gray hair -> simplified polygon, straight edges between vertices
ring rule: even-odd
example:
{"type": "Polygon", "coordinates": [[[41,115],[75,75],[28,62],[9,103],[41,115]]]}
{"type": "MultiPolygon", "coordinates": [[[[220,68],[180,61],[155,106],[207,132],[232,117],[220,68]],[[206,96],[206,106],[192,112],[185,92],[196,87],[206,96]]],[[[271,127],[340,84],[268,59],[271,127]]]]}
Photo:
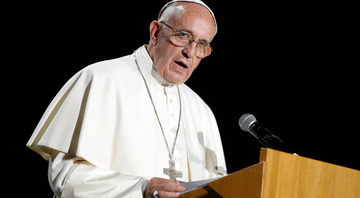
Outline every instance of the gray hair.
{"type": "Polygon", "coordinates": [[[180,7],[180,10],[176,10],[176,4],[179,2],[184,2],[195,3],[204,6],[211,14],[214,20],[215,26],[215,30],[213,35],[213,39],[214,38],[218,30],[216,19],[214,14],[210,8],[203,2],[200,0],[173,0],[169,2],[161,9],[160,13],[159,11],[158,20],[160,21],[164,20],[166,23],[166,20],[168,20],[175,14],[179,15],[177,16],[175,16],[180,18],[186,10],[184,6],[182,10],[180,7]],[[171,7],[170,8],[170,9],[167,8],[171,7]]]}
{"type": "Polygon", "coordinates": [[[159,21],[169,22],[167,21],[174,17],[175,17],[176,20],[180,19],[182,15],[183,15],[186,10],[185,6],[183,5],[178,5],[178,3],[173,3],[166,7],[166,8],[162,13],[161,18],[160,16],[159,21]]]}

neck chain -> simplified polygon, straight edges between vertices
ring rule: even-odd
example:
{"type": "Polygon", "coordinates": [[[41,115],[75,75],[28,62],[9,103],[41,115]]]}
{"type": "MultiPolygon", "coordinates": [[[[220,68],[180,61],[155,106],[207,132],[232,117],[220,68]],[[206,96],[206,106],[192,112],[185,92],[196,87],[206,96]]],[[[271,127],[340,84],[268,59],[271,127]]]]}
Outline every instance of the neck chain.
{"type": "Polygon", "coordinates": [[[180,91],[177,85],[177,89],[179,94],[180,108],[178,124],[175,139],[172,148],[171,152],[170,149],[170,148],[167,140],[161,123],[152,97],[147,83],[145,79],[137,61],[136,55],[136,51],[134,54],[134,59],[138,69],[143,79],[147,89],[148,94],[150,99],[155,113],[159,124],[165,141],[167,148],[169,153],[170,161],[173,161],[173,155],[179,131],[180,127],[181,115],[182,104],[181,106],[181,98],[180,91]]]}

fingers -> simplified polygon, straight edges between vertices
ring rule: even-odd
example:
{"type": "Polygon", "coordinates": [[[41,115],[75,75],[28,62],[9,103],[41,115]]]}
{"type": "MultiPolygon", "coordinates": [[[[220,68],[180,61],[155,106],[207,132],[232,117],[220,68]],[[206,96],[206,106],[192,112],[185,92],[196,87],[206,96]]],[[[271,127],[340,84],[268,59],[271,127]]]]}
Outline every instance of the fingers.
{"type": "Polygon", "coordinates": [[[181,186],[179,181],[174,181],[166,179],[160,178],[154,178],[151,180],[156,187],[157,188],[156,190],[166,191],[171,192],[180,192],[185,190],[185,187],[181,186]]]}
{"type": "Polygon", "coordinates": [[[161,198],[172,198],[179,197],[180,195],[180,193],[178,192],[172,192],[158,191],[158,197],[161,198]]]}
{"type": "Polygon", "coordinates": [[[148,184],[147,185],[144,193],[144,197],[150,198],[151,196],[152,198],[152,194],[154,191],[158,191],[158,196],[159,198],[176,197],[180,196],[180,194],[179,192],[185,191],[185,187],[184,187],[180,185],[179,186],[180,182],[161,178],[152,178],[148,184]]]}
{"type": "Polygon", "coordinates": [[[185,187],[181,186],[179,181],[174,181],[166,179],[158,178],[160,180],[155,180],[158,182],[157,184],[158,190],[170,192],[180,192],[185,190],[185,187]]]}

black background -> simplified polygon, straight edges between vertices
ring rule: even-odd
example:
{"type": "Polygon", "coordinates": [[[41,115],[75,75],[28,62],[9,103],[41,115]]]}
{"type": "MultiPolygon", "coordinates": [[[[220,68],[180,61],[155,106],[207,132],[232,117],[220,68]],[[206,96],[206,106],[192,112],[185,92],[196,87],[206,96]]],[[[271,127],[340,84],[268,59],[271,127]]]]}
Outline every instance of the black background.
{"type": "MultiPolygon", "coordinates": [[[[249,133],[241,131],[238,125],[238,118],[245,113],[253,113],[259,121],[276,133],[296,151],[299,155],[359,170],[357,138],[359,113],[358,114],[357,71],[357,64],[348,60],[356,54],[349,49],[352,45],[351,28],[341,20],[342,9],[335,5],[306,3],[249,3],[237,2],[235,6],[217,1],[205,1],[216,15],[219,31],[212,43],[214,53],[202,61],[186,84],[199,94],[214,112],[220,129],[229,174],[257,163],[261,146],[249,133]]],[[[8,122],[4,125],[10,125],[8,133],[15,138],[18,152],[7,147],[7,163],[15,174],[11,176],[9,195],[33,195],[39,197],[51,197],[52,193],[47,180],[47,162],[25,146],[48,104],[69,78],[82,68],[95,62],[131,54],[136,49],[149,41],[149,25],[155,18],[166,1],[141,2],[123,2],[115,4],[66,4],[62,3],[18,5],[11,5],[12,12],[7,16],[4,40],[8,45],[6,52],[8,62],[3,76],[6,104],[8,122]]]]}

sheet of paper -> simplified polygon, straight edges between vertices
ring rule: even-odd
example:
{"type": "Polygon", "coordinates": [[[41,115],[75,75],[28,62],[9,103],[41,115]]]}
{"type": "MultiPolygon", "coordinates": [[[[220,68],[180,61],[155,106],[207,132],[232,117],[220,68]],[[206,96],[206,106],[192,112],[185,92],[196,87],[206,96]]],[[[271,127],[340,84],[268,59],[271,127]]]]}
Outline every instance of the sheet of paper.
{"type": "Polygon", "coordinates": [[[219,177],[217,178],[209,179],[205,180],[201,180],[197,181],[189,182],[180,183],[180,185],[184,186],[186,189],[186,191],[180,193],[180,194],[184,194],[188,192],[196,189],[203,186],[208,183],[215,180],[221,178],[219,177]]]}

